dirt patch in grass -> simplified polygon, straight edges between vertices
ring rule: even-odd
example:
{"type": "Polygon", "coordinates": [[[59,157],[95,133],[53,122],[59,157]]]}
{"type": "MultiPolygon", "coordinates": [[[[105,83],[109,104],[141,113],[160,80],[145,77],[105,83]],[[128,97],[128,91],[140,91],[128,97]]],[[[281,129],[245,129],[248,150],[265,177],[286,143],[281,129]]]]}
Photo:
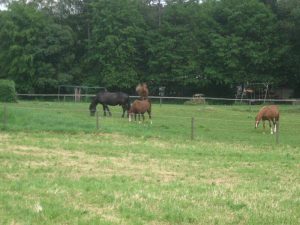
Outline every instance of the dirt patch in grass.
{"type": "MultiPolygon", "coordinates": [[[[52,176],[61,176],[61,172],[63,171],[64,176],[77,180],[83,177],[98,178],[116,176],[126,176],[138,180],[167,183],[174,181],[185,181],[191,184],[196,184],[200,183],[231,186],[237,183],[235,174],[229,171],[210,169],[215,167],[215,162],[211,161],[204,164],[200,155],[199,162],[195,160],[171,158],[167,157],[161,158],[154,158],[147,154],[122,152],[118,153],[117,156],[104,156],[96,154],[91,154],[83,149],[81,150],[69,150],[62,148],[46,148],[26,145],[10,144],[14,142],[12,136],[6,135],[6,139],[5,143],[9,145],[9,153],[21,156],[28,156],[17,160],[21,167],[31,169],[42,169],[52,176]]],[[[198,143],[173,143],[151,139],[146,140],[128,137],[123,135],[98,133],[96,134],[91,134],[93,142],[101,142],[105,141],[113,146],[124,146],[128,145],[145,146],[151,146],[158,150],[186,151],[209,148],[217,146],[218,151],[218,145],[220,149],[224,148],[224,144],[220,143],[208,143],[204,142],[198,143]],[[100,137],[98,141],[96,137],[100,137]]],[[[70,141],[73,145],[76,144],[77,134],[60,139],[56,137],[52,138],[46,136],[32,141],[33,144],[39,141],[53,143],[52,147],[58,147],[55,143],[70,141]]],[[[80,146],[90,142],[91,138],[90,134],[86,134],[88,137],[78,140],[80,146]]],[[[245,145],[231,146],[231,147],[240,151],[246,149],[245,145]]],[[[18,174],[10,173],[10,179],[18,179],[18,174]]],[[[0,147],[0,153],[8,150],[0,147]]],[[[27,170],[22,170],[23,175],[27,170]]],[[[12,164],[16,162],[6,162],[12,164]]]]}
{"type": "Polygon", "coordinates": [[[5,141],[9,139],[10,136],[9,135],[4,133],[0,133],[0,139],[1,141],[5,141]]]}
{"type": "MultiPolygon", "coordinates": [[[[136,179],[145,179],[145,174],[150,174],[150,177],[154,177],[162,182],[169,182],[175,179],[179,176],[183,176],[184,175],[164,167],[160,160],[149,158],[149,156],[141,154],[137,156],[136,154],[127,154],[120,157],[107,157],[96,155],[87,154],[81,151],[70,151],[62,149],[47,149],[35,147],[19,145],[10,145],[9,153],[12,154],[24,156],[29,156],[18,163],[24,167],[30,167],[31,169],[46,168],[50,169],[54,167],[56,172],[67,170],[66,176],[75,179],[79,179],[82,177],[104,177],[116,175],[130,176],[136,179]],[[139,160],[135,160],[138,156],[139,160]]],[[[0,148],[0,152],[5,152],[6,150],[0,148]]]]}

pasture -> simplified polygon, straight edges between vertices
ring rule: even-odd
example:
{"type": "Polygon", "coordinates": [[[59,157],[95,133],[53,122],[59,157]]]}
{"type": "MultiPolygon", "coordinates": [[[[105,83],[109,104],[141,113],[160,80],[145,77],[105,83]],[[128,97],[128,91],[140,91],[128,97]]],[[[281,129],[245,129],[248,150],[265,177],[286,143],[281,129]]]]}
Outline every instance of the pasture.
{"type": "MultiPolygon", "coordinates": [[[[0,123],[0,224],[167,224],[300,224],[300,116],[300,106],[280,105],[280,139],[277,145],[274,136],[269,134],[269,129],[264,133],[260,124],[259,129],[254,130],[254,118],[260,106],[222,106],[208,105],[194,106],[165,104],[161,107],[157,104],[153,104],[153,124],[149,123],[147,115],[145,123],[141,124],[135,122],[129,123],[127,119],[121,118],[122,107],[111,107],[113,117],[99,118],[99,129],[96,129],[96,118],[89,116],[88,103],[65,103],[30,101],[22,101],[16,104],[6,104],[7,121],[5,129],[0,123]],[[191,141],[191,117],[195,118],[195,139],[191,141]]],[[[3,104],[0,104],[0,118],[3,119],[3,104]]],[[[102,117],[102,108],[98,106],[99,113],[102,117]]]]}

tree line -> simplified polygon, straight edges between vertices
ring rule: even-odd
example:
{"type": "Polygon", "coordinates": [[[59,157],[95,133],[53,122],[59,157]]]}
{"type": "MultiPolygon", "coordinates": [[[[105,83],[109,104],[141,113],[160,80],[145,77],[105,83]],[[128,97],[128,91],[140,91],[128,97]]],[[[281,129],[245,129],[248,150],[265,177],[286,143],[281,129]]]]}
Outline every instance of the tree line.
{"type": "Polygon", "coordinates": [[[300,90],[300,0],[168,0],[164,1],[138,0],[14,0],[1,0],[2,5],[7,7],[0,12],[0,78],[14,80],[19,93],[56,93],[58,85],[65,84],[95,86],[104,86],[111,90],[132,90],[140,82],[147,82],[153,93],[160,86],[165,86],[168,94],[185,95],[201,91],[210,95],[229,94],[231,87],[243,82],[267,82],[300,90]]]}

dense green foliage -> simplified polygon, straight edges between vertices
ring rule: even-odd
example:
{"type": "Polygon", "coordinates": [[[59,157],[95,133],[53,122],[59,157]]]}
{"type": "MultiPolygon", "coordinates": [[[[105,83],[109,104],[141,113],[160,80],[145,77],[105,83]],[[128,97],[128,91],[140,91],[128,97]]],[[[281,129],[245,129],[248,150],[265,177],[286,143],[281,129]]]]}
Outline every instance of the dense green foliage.
{"type": "Polygon", "coordinates": [[[14,81],[8,80],[6,80],[0,79],[0,102],[16,102],[17,98],[15,87],[15,85],[14,81]]]}
{"type": "Polygon", "coordinates": [[[158,1],[138,0],[63,0],[57,1],[33,0],[25,4],[24,1],[13,1],[5,11],[0,11],[0,78],[15,80],[17,91],[28,93],[53,93],[59,84],[75,84],[105,86],[110,89],[131,90],[140,81],[146,81],[152,89],[153,94],[158,94],[156,88],[161,85],[168,87],[167,92],[183,94],[210,88],[214,85],[218,85],[220,91],[228,92],[228,86],[244,82],[271,82],[276,85],[283,85],[300,90],[300,4],[298,0],[225,0],[187,1],[177,0],[167,1],[161,6],[158,1]]]}

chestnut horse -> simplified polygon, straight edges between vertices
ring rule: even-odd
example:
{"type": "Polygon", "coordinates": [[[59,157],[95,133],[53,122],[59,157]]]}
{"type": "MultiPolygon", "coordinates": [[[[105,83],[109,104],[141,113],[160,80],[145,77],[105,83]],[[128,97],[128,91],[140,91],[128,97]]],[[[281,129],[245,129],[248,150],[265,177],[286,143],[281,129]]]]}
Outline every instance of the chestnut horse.
{"type": "Polygon", "coordinates": [[[271,130],[271,134],[275,133],[277,130],[277,124],[279,120],[279,111],[277,106],[275,105],[268,105],[270,106],[265,106],[261,108],[257,115],[255,119],[255,128],[257,128],[261,119],[263,122],[263,127],[265,131],[265,121],[267,120],[269,121],[269,125],[271,130]],[[272,128],[272,126],[271,121],[273,124],[274,128],[272,128]]]}
{"type": "Polygon", "coordinates": [[[139,95],[141,100],[146,99],[148,98],[148,94],[149,94],[148,88],[146,83],[141,83],[136,86],[136,91],[138,95],[139,95]]]}
{"type": "Polygon", "coordinates": [[[129,122],[131,122],[131,118],[133,114],[136,121],[136,116],[138,113],[139,119],[139,124],[140,122],[140,113],[142,116],[144,122],[145,116],[144,118],[144,113],[147,112],[149,116],[151,123],[152,125],[151,116],[151,103],[149,99],[146,99],[142,100],[135,100],[132,104],[128,112],[129,116],[129,122]]]}

